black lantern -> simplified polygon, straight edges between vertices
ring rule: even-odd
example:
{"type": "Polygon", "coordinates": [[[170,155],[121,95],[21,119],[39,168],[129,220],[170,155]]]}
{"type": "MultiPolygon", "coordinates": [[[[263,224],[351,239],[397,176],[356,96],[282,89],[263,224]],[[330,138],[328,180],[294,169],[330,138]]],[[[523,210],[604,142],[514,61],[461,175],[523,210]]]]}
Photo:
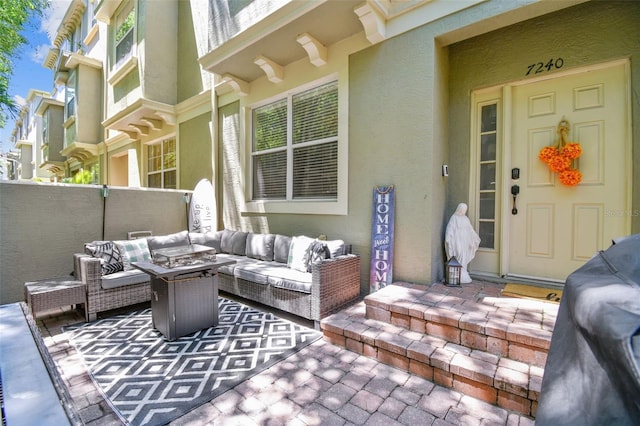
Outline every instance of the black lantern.
{"type": "Polygon", "coordinates": [[[455,256],[452,256],[446,264],[445,269],[446,278],[445,283],[448,286],[456,286],[456,287],[460,286],[461,273],[462,269],[462,265],[458,261],[455,256]]]}

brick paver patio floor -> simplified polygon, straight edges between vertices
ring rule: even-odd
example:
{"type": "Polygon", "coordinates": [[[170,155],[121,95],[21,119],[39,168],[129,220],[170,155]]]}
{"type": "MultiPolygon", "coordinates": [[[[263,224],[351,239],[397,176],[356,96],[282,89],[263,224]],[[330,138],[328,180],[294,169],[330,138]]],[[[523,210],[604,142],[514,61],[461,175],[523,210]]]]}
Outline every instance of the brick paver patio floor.
{"type": "MultiPolygon", "coordinates": [[[[174,421],[174,425],[348,425],[534,425],[533,419],[503,409],[443,387],[419,377],[334,345],[321,339],[288,358],[174,421]]],[[[68,341],[61,327],[82,321],[83,317],[76,311],[59,309],[49,311],[38,317],[38,324],[46,344],[68,388],[76,408],[86,425],[121,425],[120,421],[94,385],[75,350],[68,341]]]]}

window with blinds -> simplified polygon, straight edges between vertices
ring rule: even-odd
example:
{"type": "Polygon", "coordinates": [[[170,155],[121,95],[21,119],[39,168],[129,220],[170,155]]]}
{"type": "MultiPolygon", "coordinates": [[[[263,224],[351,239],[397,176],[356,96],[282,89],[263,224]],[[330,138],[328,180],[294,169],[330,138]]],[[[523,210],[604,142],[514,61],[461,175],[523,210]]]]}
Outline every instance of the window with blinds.
{"type": "Polygon", "coordinates": [[[295,94],[253,110],[252,119],[253,128],[252,161],[253,200],[337,200],[338,176],[338,89],[337,82],[332,82],[307,91],[295,94]]]}

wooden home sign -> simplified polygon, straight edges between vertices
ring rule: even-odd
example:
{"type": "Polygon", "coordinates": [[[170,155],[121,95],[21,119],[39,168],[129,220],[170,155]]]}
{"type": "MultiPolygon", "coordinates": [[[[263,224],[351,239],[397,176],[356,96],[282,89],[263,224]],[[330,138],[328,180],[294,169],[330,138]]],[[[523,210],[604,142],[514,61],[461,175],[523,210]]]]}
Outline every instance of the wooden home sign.
{"type": "Polygon", "coordinates": [[[370,294],[391,284],[393,271],[393,257],[394,223],[395,192],[393,184],[388,186],[378,186],[373,189],[373,205],[372,228],[370,274],[370,294]]]}

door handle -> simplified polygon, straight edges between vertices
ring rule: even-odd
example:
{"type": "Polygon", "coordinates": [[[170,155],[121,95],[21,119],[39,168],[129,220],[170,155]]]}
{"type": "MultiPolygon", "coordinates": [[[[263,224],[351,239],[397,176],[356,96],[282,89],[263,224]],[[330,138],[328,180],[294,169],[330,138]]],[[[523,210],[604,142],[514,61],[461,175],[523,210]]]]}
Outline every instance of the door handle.
{"type": "Polygon", "coordinates": [[[513,202],[512,215],[517,215],[518,211],[516,203],[517,197],[520,191],[520,189],[519,185],[512,185],[511,189],[511,193],[513,197],[513,202]]]}

